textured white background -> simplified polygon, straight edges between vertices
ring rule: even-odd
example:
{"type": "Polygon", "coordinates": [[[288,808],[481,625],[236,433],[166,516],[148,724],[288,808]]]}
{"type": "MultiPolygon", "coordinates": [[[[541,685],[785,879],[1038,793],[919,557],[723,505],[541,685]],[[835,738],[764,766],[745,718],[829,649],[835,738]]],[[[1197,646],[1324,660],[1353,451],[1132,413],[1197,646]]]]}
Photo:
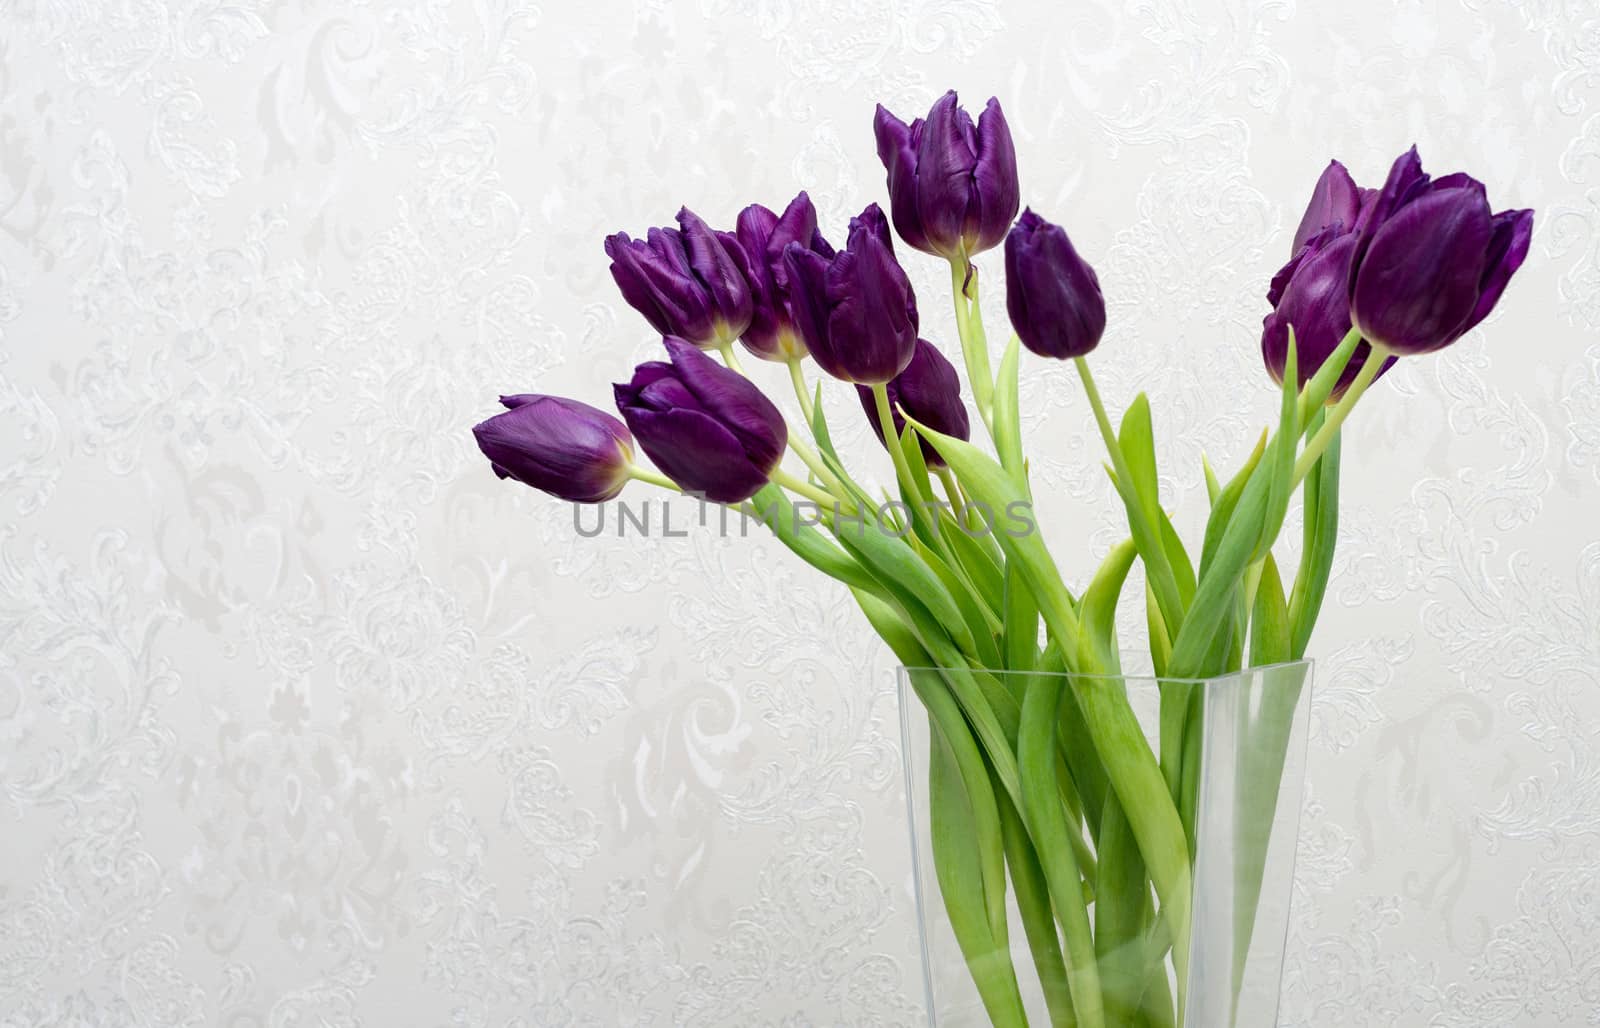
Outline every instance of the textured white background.
{"type": "MultiPolygon", "coordinates": [[[[601,237],[665,222],[682,202],[722,225],[752,199],[778,206],[806,185],[831,229],[884,190],[869,127],[874,99],[909,117],[951,85],[972,105],[999,93],[1017,137],[1026,200],[1068,227],[1105,282],[1112,324],[1095,362],[1115,405],[1145,387],[1155,399],[1168,494],[1197,528],[1201,451],[1232,467],[1274,402],[1256,351],[1262,300],[1317,171],[1336,154],[1368,185],[1414,140],[1434,173],[1466,168],[1487,181],[1495,204],[1539,209],[1533,252],[1495,317],[1447,353],[1396,369],[1347,432],[1347,508],[1336,581],[1313,652],[1322,664],[1284,1015],[1288,1025],[1600,1025],[1600,8],[1591,0],[1352,3],[1192,0],[1006,4],[973,0],[520,4],[507,0],[0,0],[0,1025],[420,1026],[917,1024],[919,989],[898,782],[891,662],[835,590],[767,540],[576,538],[568,507],[493,479],[466,433],[501,390],[562,392],[596,399],[657,345],[613,291],[601,237]]],[[[1029,361],[1023,395],[1052,545],[1079,572],[1113,540],[1110,500],[1086,409],[1067,374],[1029,361]]],[[[929,335],[948,346],[952,331],[940,268],[910,257],[929,335]]],[[[832,394],[842,436],[868,451],[851,396],[832,394]]],[[[998,262],[991,254],[986,299],[999,337],[998,262]]]]}

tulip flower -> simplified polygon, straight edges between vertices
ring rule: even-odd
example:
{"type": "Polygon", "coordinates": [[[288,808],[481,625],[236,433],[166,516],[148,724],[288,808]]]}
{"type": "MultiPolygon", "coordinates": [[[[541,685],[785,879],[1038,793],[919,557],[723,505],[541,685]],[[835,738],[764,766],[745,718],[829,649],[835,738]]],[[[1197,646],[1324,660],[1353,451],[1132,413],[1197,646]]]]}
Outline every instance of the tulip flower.
{"type": "Polygon", "coordinates": [[[614,386],[617,405],[637,441],[658,468],[681,488],[720,503],[738,503],[751,497],[767,482],[779,464],[787,443],[786,425],[779,411],[750,380],[724,367],[681,338],[667,337],[664,341],[672,362],[648,362],[637,366],[630,382],[614,386]]]}
{"type": "Polygon", "coordinates": [[[1424,172],[1414,146],[1396,160],[1379,195],[1360,217],[1348,284],[1353,320],[1367,340],[1399,355],[1423,354],[1449,345],[1483,320],[1495,306],[1511,277],[1527,256],[1532,228],[1532,210],[1491,212],[1482,183],[1461,172],[1432,181],[1424,172]]]}
{"type": "Polygon", "coordinates": [[[1336,225],[1342,225],[1346,232],[1355,229],[1360,212],[1375,200],[1378,191],[1357,186],[1344,164],[1333,159],[1319,178],[1310,201],[1302,217],[1292,242],[1291,254],[1297,254],[1316,235],[1324,229],[1336,225]]]}
{"type": "Polygon", "coordinates": [[[914,293],[908,278],[896,261],[886,219],[875,203],[851,220],[846,248],[831,259],[791,242],[784,251],[784,265],[790,280],[792,311],[799,333],[820,367],[835,378],[863,385],[886,384],[907,367],[915,350],[919,322],[914,293]]]}
{"type": "Polygon", "coordinates": [[[818,230],[816,212],[807,194],[802,190],[780,216],[760,204],[749,205],[738,215],[736,235],[749,264],[747,271],[753,302],[752,319],[742,338],[746,348],[766,360],[787,361],[804,357],[808,351],[795,325],[788,272],[784,263],[784,251],[791,243],[831,261],[836,252],[818,230]]]}
{"type": "MultiPolygon", "coordinates": [[[[902,410],[922,425],[964,441],[970,438],[969,418],[960,396],[960,379],[956,370],[934,345],[918,338],[912,360],[901,373],[887,384],[895,431],[903,433],[905,425],[902,410]]],[[[881,442],[885,442],[883,428],[871,389],[858,385],[858,394],[868,420],[881,442]]],[[[931,467],[945,467],[943,459],[925,436],[919,436],[925,461],[931,467]]]]}
{"type": "Polygon", "coordinates": [[[879,104],[874,121],[878,155],[886,170],[894,226],[904,241],[916,249],[951,259],[988,250],[1001,242],[1018,211],[1020,194],[1013,141],[998,101],[991,97],[975,125],[952,90],[935,102],[926,119],[914,119],[908,126],[879,104]]]}
{"type": "Polygon", "coordinates": [[[618,495],[630,476],[633,455],[632,436],[622,422],[612,415],[578,401],[554,396],[528,394],[500,397],[507,411],[485,420],[472,429],[479,446],[500,479],[510,478],[563,499],[580,503],[598,503],[618,495]]]}
{"type": "Polygon", "coordinates": [[[604,251],[613,259],[610,270],[627,303],[642,314],[659,333],[681,337],[704,349],[725,347],[746,331],[752,319],[752,302],[746,275],[747,259],[734,235],[715,232],[685,207],[677,215],[679,230],[651,228],[645,240],[635,240],[620,232],[607,237],[604,251]]]}
{"type": "MultiPolygon", "coordinates": [[[[1281,384],[1287,360],[1290,329],[1292,325],[1296,346],[1298,387],[1303,388],[1342,342],[1351,325],[1347,283],[1349,262],[1357,241],[1356,234],[1337,222],[1314,235],[1275,277],[1268,297],[1274,308],[1263,321],[1262,352],[1267,369],[1275,382],[1281,384]]],[[[1340,399],[1371,355],[1371,347],[1363,343],[1356,348],[1329,397],[1330,402],[1340,399]]],[[[1396,360],[1390,356],[1377,374],[1381,377],[1396,360]]]]}
{"type": "Polygon", "coordinates": [[[1077,253],[1064,230],[1026,209],[1006,239],[1005,254],[1007,311],[1013,326],[1024,345],[1039,356],[1066,359],[1084,356],[1096,347],[1106,325],[1106,311],[1096,272],[1077,253]]]}

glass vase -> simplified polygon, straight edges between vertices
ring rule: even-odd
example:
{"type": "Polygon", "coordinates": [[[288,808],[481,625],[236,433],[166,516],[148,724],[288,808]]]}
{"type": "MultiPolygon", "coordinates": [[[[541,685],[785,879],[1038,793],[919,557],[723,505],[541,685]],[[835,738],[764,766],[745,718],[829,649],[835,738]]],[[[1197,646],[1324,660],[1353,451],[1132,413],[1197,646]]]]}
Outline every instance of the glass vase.
{"type": "Polygon", "coordinates": [[[937,1028],[976,1025],[1102,1025],[1124,1028],[1259,1028],[1276,1024],[1303,784],[1311,677],[1310,662],[1294,662],[1198,680],[912,668],[899,669],[904,759],[929,1023],[937,1028]],[[988,709],[974,718],[974,701],[988,709]]]}

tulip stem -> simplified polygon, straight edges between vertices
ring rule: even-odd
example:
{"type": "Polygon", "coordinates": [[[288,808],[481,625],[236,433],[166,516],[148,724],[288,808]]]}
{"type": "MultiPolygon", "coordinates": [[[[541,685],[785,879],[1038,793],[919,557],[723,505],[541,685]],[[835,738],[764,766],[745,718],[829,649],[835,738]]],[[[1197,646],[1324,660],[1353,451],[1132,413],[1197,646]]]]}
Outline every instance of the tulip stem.
{"type": "Polygon", "coordinates": [[[1367,389],[1377,377],[1389,355],[1387,351],[1369,341],[1372,350],[1345,394],[1334,407],[1329,409],[1323,425],[1309,441],[1295,464],[1291,490],[1300,485],[1338,433],[1343,423],[1367,389]]]}
{"type": "Polygon", "coordinates": [[[808,429],[814,424],[814,410],[811,395],[806,385],[800,357],[795,357],[787,361],[791,381],[808,429]]]}
{"type": "Polygon", "coordinates": [[[733,344],[731,340],[720,342],[718,346],[719,351],[726,365],[732,370],[741,375],[746,375],[745,371],[735,352],[733,344]]]}
{"type": "Polygon", "coordinates": [[[781,467],[774,470],[770,476],[771,481],[816,503],[824,510],[830,512],[841,507],[841,500],[831,493],[786,472],[781,467]]]}
{"type": "Polygon", "coordinates": [[[885,445],[891,456],[898,479],[906,493],[914,497],[920,493],[911,471],[894,424],[894,420],[886,384],[878,383],[870,387],[875,400],[879,421],[883,432],[885,445]]]}
{"type": "Polygon", "coordinates": [[[968,274],[969,262],[965,254],[961,253],[949,261],[957,327],[965,364],[979,415],[992,440],[993,436],[992,409],[993,380],[981,317],[981,310],[976,301],[977,272],[974,266],[968,274]],[[969,281],[974,295],[968,296],[969,281]]]}
{"type": "Polygon", "coordinates": [[[636,464],[628,466],[628,476],[633,479],[645,482],[675,492],[682,492],[681,488],[663,474],[636,464]]]}

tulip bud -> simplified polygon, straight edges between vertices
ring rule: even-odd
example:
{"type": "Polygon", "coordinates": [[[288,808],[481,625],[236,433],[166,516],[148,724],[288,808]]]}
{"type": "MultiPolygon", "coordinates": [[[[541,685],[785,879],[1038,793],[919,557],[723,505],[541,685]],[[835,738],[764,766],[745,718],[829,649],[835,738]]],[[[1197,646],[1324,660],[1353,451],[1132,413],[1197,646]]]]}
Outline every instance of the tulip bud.
{"type": "Polygon", "coordinates": [[[886,220],[875,203],[851,221],[846,248],[831,259],[791,242],[783,253],[794,318],[801,337],[821,368],[836,378],[862,385],[886,384],[907,367],[915,349],[919,319],[910,281],[895,259],[886,220]]]}
{"type": "MultiPolygon", "coordinates": [[[[946,435],[966,440],[971,436],[969,418],[960,396],[960,379],[956,370],[937,348],[925,340],[917,339],[913,358],[903,371],[886,385],[896,433],[903,433],[905,425],[902,409],[918,422],[946,435]]],[[[859,397],[868,420],[881,442],[886,442],[872,389],[857,385],[859,397]]],[[[931,467],[944,467],[944,461],[935,448],[923,437],[921,447],[925,462],[931,467]]]]}
{"type": "Polygon", "coordinates": [[[783,257],[786,248],[792,243],[831,261],[835,252],[818,230],[816,212],[807,194],[801,191],[780,216],[758,204],[752,204],[741,212],[737,221],[737,238],[749,263],[748,276],[752,294],[753,310],[750,325],[743,335],[743,342],[750,351],[763,359],[785,361],[805,356],[808,351],[795,326],[789,276],[783,257]]]}
{"type": "Polygon", "coordinates": [[[1062,228],[1046,221],[1030,210],[1026,209],[1006,239],[1005,252],[1007,310],[1013,326],[1024,345],[1039,356],[1067,359],[1084,356],[1097,346],[1106,325],[1106,311],[1098,279],[1092,267],[1079,256],[1062,228]]]}
{"type": "MultiPolygon", "coordinates": [[[[1349,330],[1348,269],[1357,236],[1337,223],[1314,235],[1274,279],[1269,298],[1275,308],[1263,321],[1262,348],[1264,362],[1273,380],[1281,385],[1286,364],[1291,325],[1295,337],[1298,387],[1303,388],[1338,347],[1349,330]]],[[[1341,398],[1371,354],[1371,347],[1362,342],[1352,355],[1329,397],[1329,403],[1341,398]]],[[[1390,356],[1378,373],[1381,377],[1396,360],[1390,356]]]]}
{"type": "Polygon", "coordinates": [[[991,97],[975,126],[952,90],[935,102],[926,119],[914,119],[908,126],[879,104],[874,121],[878,155],[886,170],[893,222],[902,239],[918,250],[952,259],[963,253],[970,256],[1000,244],[1019,208],[1020,194],[1013,141],[998,101],[991,97]]]}
{"type": "Polygon", "coordinates": [[[1427,353],[1451,344],[1491,313],[1512,276],[1527,256],[1532,230],[1532,210],[1513,210],[1491,213],[1482,183],[1461,172],[1432,181],[1424,172],[1414,146],[1395,162],[1380,194],[1361,218],[1349,276],[1352,315],[1365,338],[1401,356],[1427,353]]]}
{"type": "Polygon", "coordinates": [[[655,465],[680,487],[719,503],[735,503],[750,498],[765,484],[780,461],[787,444],[786,424],[778,410],[753,383],[707,356],[685,341],[668,336],[664,341],[672,362],[648,362],[637,366],[630,383],[614,385],[616,401],[623,418],[655,465]]]}
{"type": "Polygon", "coordinates": [[[645,240],[633,240],[625,232],[612,235],[605,240],[605,251],[612,259],[611,272],[627,303],[641,313],[660,333],[678,336],[702,348],[715,348],[729,343],[748,329],[753,311],[746,275],[747,258],[732,234],[715,232],[685,207],[677,215],[679,230],[651,228],[645,240]]]}
{"type": "Polygon", "coordinates": [[[527,394],[500,398],[507,411],[474,426],[473,432],[479,446],[500,479],[511,478],[571,502],[596,503],[615,497],[628,480],[633,453],[632,438],[627,428],[616,417],[583,403],[561,397],[527,394]]]}

